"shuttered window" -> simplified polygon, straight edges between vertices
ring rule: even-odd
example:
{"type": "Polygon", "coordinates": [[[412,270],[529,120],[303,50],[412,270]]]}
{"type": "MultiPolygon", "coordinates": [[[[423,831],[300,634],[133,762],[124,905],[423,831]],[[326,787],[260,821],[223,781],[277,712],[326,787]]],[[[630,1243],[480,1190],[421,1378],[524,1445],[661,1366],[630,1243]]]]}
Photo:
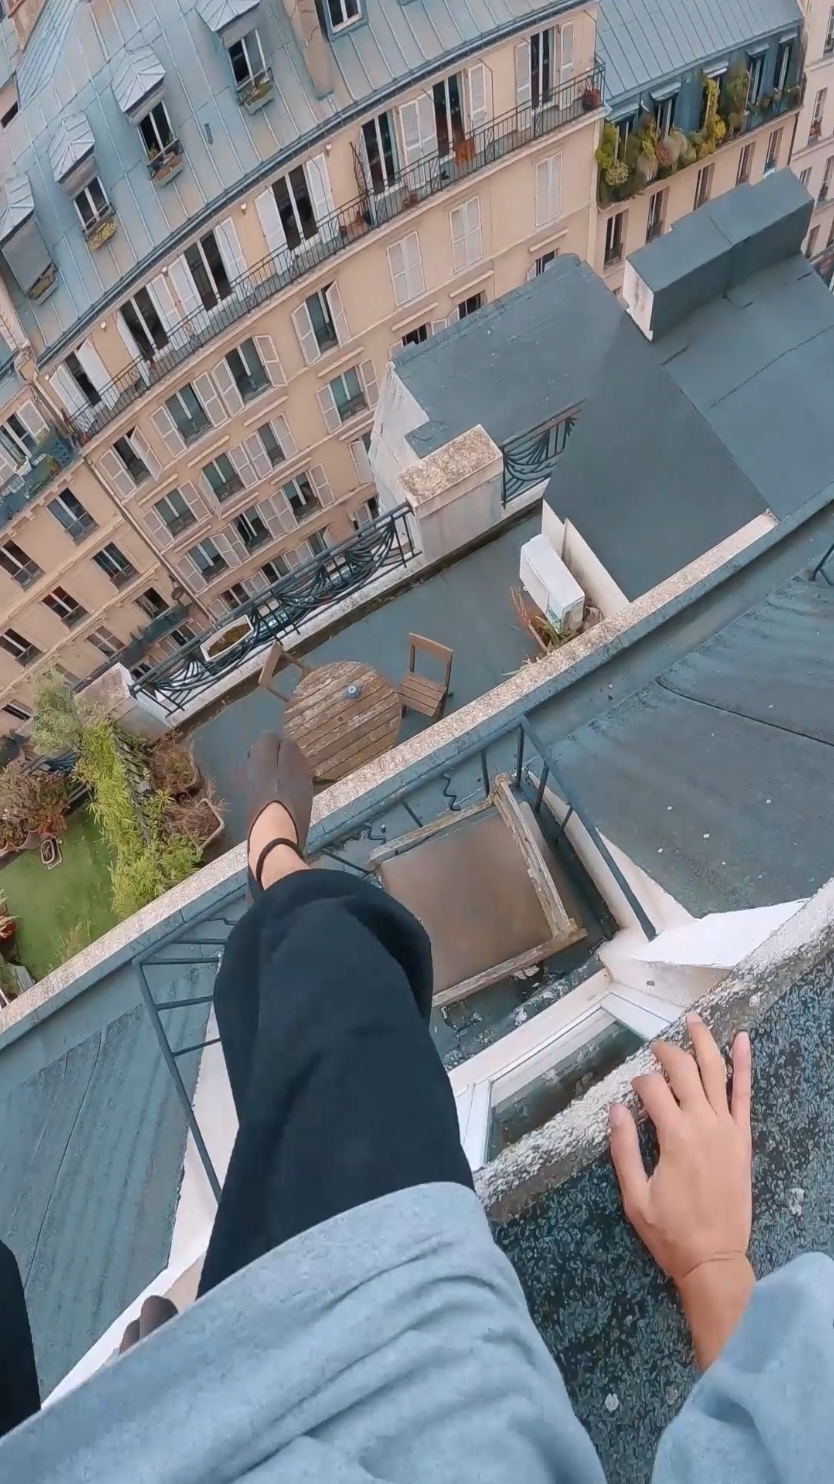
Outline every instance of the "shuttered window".
{"type": "Polygon", "coordinates": [[[387,253],[395,300],[398,306],[403,305],[425,294],[425,287],[419,237],[416,232],[389,246],[387,253]]]}
{"type": "Polygon", "coordinates": [[[479,199],[475,197],[452,211],[450,216],[454,269],[456,273],[461,271],[481,260],[483,254],[480,209],[479,199]]]}

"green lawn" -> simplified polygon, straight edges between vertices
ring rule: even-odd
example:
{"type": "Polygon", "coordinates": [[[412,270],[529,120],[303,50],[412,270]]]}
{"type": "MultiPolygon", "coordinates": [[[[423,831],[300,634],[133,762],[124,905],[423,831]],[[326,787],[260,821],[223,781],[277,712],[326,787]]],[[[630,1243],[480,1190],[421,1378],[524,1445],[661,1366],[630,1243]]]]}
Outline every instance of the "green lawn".
{"type": "Polygon", "coordinates": [[[107,849],[95,821],[87,809],[81,809],[70,815],[67,832],[61,841],[62,863],[49,871],[43,866],[38,852],[26,852],[0,871],[0,890],[5,896],[8,909],[18,920],[17,957],[38,980],[114,926],[118,921],[112,909],[107,849]]]}

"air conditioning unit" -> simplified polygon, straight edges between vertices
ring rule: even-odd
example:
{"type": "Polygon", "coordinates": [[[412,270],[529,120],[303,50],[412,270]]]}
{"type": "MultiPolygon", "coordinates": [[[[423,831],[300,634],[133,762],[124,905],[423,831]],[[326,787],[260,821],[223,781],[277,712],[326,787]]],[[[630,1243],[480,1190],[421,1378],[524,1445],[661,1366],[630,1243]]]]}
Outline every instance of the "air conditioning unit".
{"type": "Polygon", "coordinates": [[[546,537],[541,533],[523,545],[520,554],[520,578],[522,585],[557,633],[564,634],[578,632],[584,616],[585,593],[546,537]]]}

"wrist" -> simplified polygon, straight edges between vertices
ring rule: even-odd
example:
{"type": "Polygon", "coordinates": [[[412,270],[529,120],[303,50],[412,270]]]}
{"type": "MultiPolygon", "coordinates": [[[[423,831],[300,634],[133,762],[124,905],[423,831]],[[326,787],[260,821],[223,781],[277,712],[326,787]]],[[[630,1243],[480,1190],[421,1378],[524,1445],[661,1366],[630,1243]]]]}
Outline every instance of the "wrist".
{"type": "Polygon", "coordinates": [[[698,1366],[703,1372],[713,1363],[737,1326],[747,1305],[756,1278],[746,1254],[735,1253],[709,1259],[699,1264],[676,1283],[681,1303],[692,1337],[698,1366]]]}

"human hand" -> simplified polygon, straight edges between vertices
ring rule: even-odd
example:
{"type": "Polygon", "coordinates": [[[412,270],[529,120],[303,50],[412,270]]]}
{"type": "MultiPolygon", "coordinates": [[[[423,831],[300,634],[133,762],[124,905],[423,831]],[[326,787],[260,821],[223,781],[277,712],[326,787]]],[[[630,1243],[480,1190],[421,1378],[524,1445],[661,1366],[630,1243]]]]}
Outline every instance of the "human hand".
{"type": "Polygon", "coordinates": [[[728,1103],[724,1058],[708,1029],[696,1014],[686,1017],[695,1057],[664,1041],[653,1048],[669,1082],[658,1073],[635,1078],[633,1085],[656,1127],[660,1157],[651,1177],[645,1173],[635,1121],[628,1109],[617,1104],[610,1109],[612,1155],[626,1216],[657,1262],[678,1288],[702,1369],[711,1363],[728,1338],[746,1304],[754,1279],[747,1255],[752,1217],[750,1106],[751,1058],[749,1036],[740,1032],[733,1045],[733,1091],[728,1103]]]}

